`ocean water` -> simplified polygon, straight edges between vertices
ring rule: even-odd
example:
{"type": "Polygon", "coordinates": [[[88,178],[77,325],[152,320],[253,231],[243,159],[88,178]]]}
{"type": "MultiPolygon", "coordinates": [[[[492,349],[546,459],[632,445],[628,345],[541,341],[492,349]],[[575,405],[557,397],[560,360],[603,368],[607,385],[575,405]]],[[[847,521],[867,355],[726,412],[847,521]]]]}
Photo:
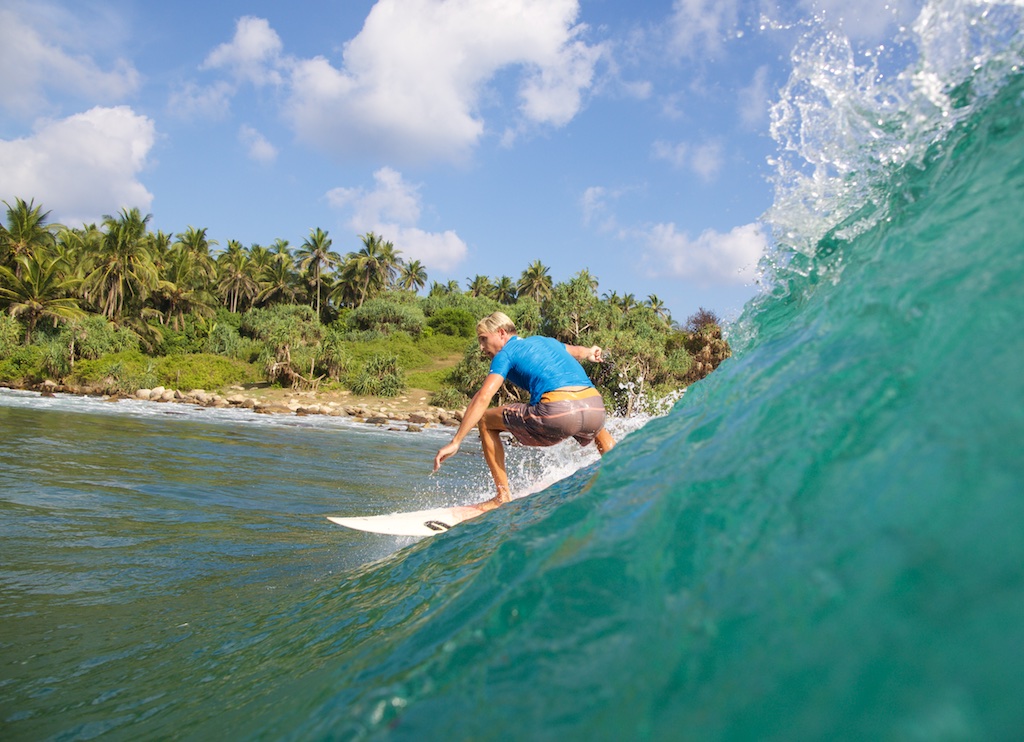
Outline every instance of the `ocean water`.
{"type": "Polygon", "coordinates": [[[896,53],[859,68],[843,39],[811,31],[794,53],[794,75],[773,111],[779,155],[776,204],[766,216],[777,244],[765,268],[765,289],[730,330],[736,354],[658,419],[615,422],[622,443],[599,463],[571,448],[511,452],[514,485],[533,494],[439,536],[419,541],[350,532],[328,524],[324,514],[378,512],[483,499],[489,486],[477,448],[455,457],[437,476],[427,474],[445,432],[385,433],[333,419],[288,418],[0,392],[0,733],[4,739],[281,739],[1016,740],[1024,729],[1024,257],[1024,97],[1020,4],[928,2],[896,53]]]}

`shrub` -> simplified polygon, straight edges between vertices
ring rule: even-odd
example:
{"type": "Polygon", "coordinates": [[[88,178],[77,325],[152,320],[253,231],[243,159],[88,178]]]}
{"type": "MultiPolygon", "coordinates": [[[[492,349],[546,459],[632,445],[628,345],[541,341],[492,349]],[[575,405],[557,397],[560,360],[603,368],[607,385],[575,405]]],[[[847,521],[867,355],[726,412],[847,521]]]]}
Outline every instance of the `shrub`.
{"type": "Polygon", "coordinates": [[[399,395],[406,387],[405,375],[404,370],[400,367],[396,356],[388,356],[381,355],[372,357],[355,375],[351,382],[350,387],[354,393],[361,395],[390,397],[399,395]]]}
{"type": "Polygon", "coordinates": [[[360,307],[352,311],[347,318],[348,323],[351,328],[358,331],[373,331],[388,334],[399,331],[415,336],[422,333],[425,323],[423,311],[417,306],[399,302],[383,297],[369,300],[360,307]]]}
{"type": "Polygon", "coordinates": [[[451,386],[445,386],[431,396],[431,404],[437,407],[449,410],[463,409],[468,405],[469,397],[451,386]]]}
{"type": "Polygon", "coordinates": [[[94,359],[82,360],[77,364],[71,378],[73,383],[96,387],[109,393],[132,394],[139,388],[156,386],[158,382],[154,369],[154,361],[144,356],[138,351],[124,351],[94,359]]]}
{"type": "Polygon", "coordinates": [[[262,380],[261,374],[254,365],[238,360],[210,354],[169,355],[155,360],[154,372],[155,383],[172,388],[184,390],[197,389],[219,389],[235,383],[250,383],[262,380]]]}
{"type": "Polygon", "coordinates": [[[45,349],[37,345],[19,345],[14,347],[7,357],[0,360],[0,381],[29,383],[41,381],[46,377],[45,349]]]}
{"type": "Polygon", "coordinates": [[[446,307],[440,309],[429,318],[428,325],[437,333],[455,337],[470,338],[475,336],[477,319],[466,309],[458,307],[446,307]]]}
{"type": "Polygon", "coordinates": [[[140,350],[138,336],[128,328],[116,326],[101,315],[89,315],[81,320],[65,324],[60,333],[60,339],[76,359],[97,359],[107,354],[136,351],[140,350]]]}
{"type": "Polygon", "coordinates": [[[347,370],[347,354],[345,348],[345,333],[336,326],[332,325],[326,330],[325,335],[320,344],[318,366],[323,369],[327,376],[335,380],[340,380],[347,370]]]}
{"type": "Polygon", "coordinates": [[[18,320],[5,312],[0,313],[0,358],[8,357],[18,345],[25,332],[24,328],[18,320]]]}

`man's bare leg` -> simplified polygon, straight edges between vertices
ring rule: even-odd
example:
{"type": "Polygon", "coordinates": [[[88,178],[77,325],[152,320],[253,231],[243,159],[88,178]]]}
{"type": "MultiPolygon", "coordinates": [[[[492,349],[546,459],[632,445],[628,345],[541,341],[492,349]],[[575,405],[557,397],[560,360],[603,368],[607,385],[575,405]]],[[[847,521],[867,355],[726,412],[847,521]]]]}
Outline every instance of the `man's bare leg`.
{"type": "Polygon", "coordinates": [[[478,504],[474,506],[483,511],[494,509],[511,500],[511,495],[505,465],[505,452],[503,443],[500,437],[500,432],[506,430],[503,420],[501,408],[490,408],[485,412],[478,425],[484,457],[496,486],[497,494],[495,498],[478,504]]]}
{"type": "Polygon", "coordinates": [[[599,452],[602,456],[612,449],[616,445],[615,441],[605,428],[602,428],[595,437],[595,443],[599,452]]]}

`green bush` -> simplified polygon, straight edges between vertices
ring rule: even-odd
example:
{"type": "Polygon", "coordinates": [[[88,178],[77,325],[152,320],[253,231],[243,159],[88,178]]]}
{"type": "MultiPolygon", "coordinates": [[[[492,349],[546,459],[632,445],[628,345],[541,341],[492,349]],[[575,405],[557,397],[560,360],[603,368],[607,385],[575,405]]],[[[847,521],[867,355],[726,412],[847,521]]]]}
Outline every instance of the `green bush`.
{"type": "Polygon", "coordinates": [[[445,309],[460,309],[465,311],[474,318],[474,331],[475,329],[475,322],[499,309],[507,310],[508,309],[493,299],[481,296],[473,296],[461,292],[443,293],[438,292],[431,295],[421,300],[421,305],[424,313],[429,319],[445,309]]]}
{"type": "Polygon", "coordinates": [[[108,354],[124,352],[140,351],[138,336],[128,328],[116,326],[101,315],[90,315],[80,320],[64,324],[59,334],[59,340],[67,349],[69,358],[73,351],[75,360],[82,359],[97,359],[108,354]]]}
{"type": "Polygon", "coordinates": [[[242,316],[239,329],[241,335],[259,340],[276,349],[286,346],[316,345],[322,337],[324,329],[312,308],[304,305],[276,305],[271,307],[251,309],[242,316]]]}
{"type": "Polygon", "coordinates": [[[475,338],[469,341],[465,338],[445,335],[433,335],[429,337],[422,336],[416,340],[416,347],[430,358],[435,359],[453,356],[461,356],[469,349],[474,349],[478,347],[475,338]]]}
{"type": "Polygon", "coordinates": [[[399,395],[406,387],[405,373],[398,363],[398,357],[379,355],[370,359],[354,376],[350,384],[352,391],[359,395],[390,397],[399,395]]]}
{"type": "Polygon", "coordinates": [[[347,370],[348,356],[346,349],[345,332],[335,325],[328,327],[320,344],[319,351],[318,367],[331,379],[340,380],[345,374],[347,370]]]}
{"type": "Polygon", "coordinates": [[[42,381],[47,375],[46,366],[46,352],[44,348],[38,345],[16,345],[0,362],[0,381],[7,382],[30,383],[42,381]]]}
{"type": "Polygon", "coordinates": [[[140,388],[156,386],[158,382],[154,369],[154,360],[144,356],[138,351],[124,351],[93,359],[83,360],[76,364],[70,380],[74,384],[92,386],[109,393],[131,394],[140,388]]]}
{"type": "Polygon", "coordinates": [[[449,410],[456,410],[465,408],[468,405],[469,397],[451,386],[445,386],[431,396],[431,404],[437,407],[449,410]]]}
{"type": "Polygon", "coordinates": [[[428,366],[432,361],[431,356],[424,352],[417,343],[408,335],[404,333],[396,333],[389,336],[377,336],[372,339],[362,339],[358,342],[351,342],[351,336],[347,336],[344,351],[348,355],[350,365],[354,367],[364,365],[376,356],[385,355],[395,355],[398,359],[398,363],[404,368],[422,368],[428,366]]]}
{"type": "Polygon", "coordinates": [[[424,313],[418,306],[398,302],[388,298],[381,297],[370,300],[348,314],[347,320],[350,328],[359,331],[372,331],[388,334],[401,331],[414,336],[421,334],[425,325],[424,313]]]}
{"type": "Polygon", "coordinates": [[[155,360],[154,370],[155,380],[159,385],[182,390],[201,389],[214,390],[223,388],[232,384],[262,381],[262,375],[254,365],[236,359],[208,354],[187,354],[161,357],[155,360]]]}
{"type": "Polygon", "coordinates": [[[437,333],[455,337],[466,338],[475,337],[477,318],[466,309],[459,307],[443,307],[436,312],[428,319],[428,325],[437,333]]]}
{"type": "Polygon", "coordinates": [[[19,344],[21,339],[25,333],[25,329],[19,321],[5,312],[0,313],[0,358],[5,358],[9,356],[19,344]]]}

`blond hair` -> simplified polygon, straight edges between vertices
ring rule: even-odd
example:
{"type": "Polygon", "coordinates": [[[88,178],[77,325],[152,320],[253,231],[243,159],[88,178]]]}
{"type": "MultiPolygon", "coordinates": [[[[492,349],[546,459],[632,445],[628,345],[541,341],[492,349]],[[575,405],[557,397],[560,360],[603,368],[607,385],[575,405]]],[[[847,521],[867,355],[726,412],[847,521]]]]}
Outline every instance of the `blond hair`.
{"type": "Polygon", "coordinates": [[[477,332],[493,333],[503,329],[509,334],[515,334],[516,330],[514,322],[503,312],[497,311],[477,322],[477,332]]]}

